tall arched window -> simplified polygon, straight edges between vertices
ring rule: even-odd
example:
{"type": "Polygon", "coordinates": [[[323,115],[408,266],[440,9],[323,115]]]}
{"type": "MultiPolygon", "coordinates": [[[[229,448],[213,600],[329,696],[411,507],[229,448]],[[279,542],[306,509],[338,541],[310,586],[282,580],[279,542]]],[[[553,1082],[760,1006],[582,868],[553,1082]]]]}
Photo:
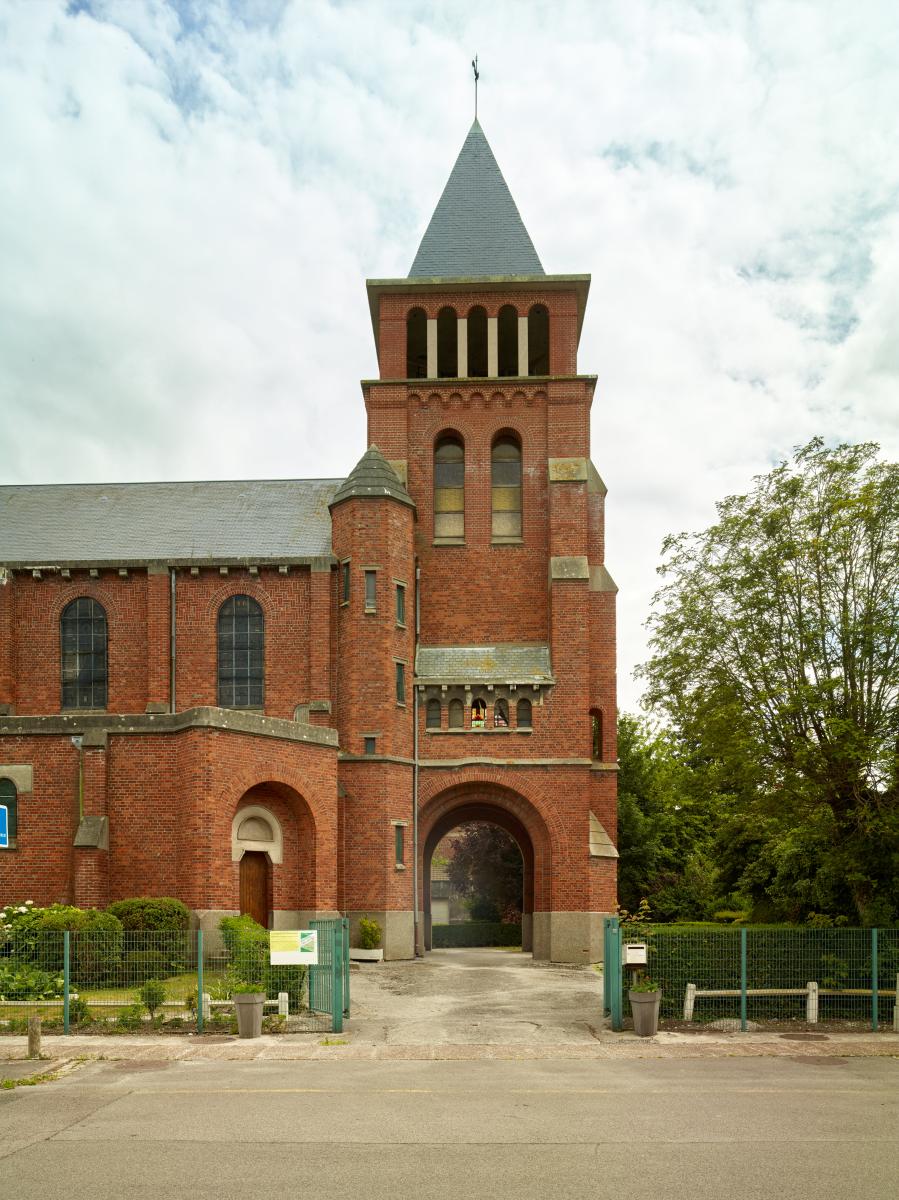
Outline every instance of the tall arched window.
{"type": "Polygon", "coordinates": [[[108,634],[106,612],[97,601],[89,597],[79,597],[68,604],[62,612],[60,625],[61,639],[62,708],[105,708],[107,704],[108,674],[108,634]]]}
{"type": "Polygon", "coordinates": [[[494,442],[491,454],[492,498],[492,538],[494,542],[517,541],[522,538],[522,476],[521,449],[516,437],[502,433],[494,442]]]}
{"type": "Polygon", "coordinates": [[[498,376],[518,376],[518,316],[517,311],[512,305],[506,305],[499,309],[497,330],[498,340],[498,376]]]}
{"type": "Polygon", "coordinates": [[[464,728],[464,709],[462,701],[458,699],[454,699],[450,701],[448,708],[448,725],[450,729],[464,728]]]}
{"type": "Polygon", "coordinates": [[[223,603],[218,613],[218,704],[223,707],[262,707],[264,700],[264,622],[262,608],[252,597],[245,595],[233,595],[223,603]]]}
{"type": "Polygon", "coordinates": [[[484,700],[480,699],[475,699],[472,704],[471,709],[471,728],[484,728],[486,724],[486,704],[484,700]]]}
{"type": "Polygon", "coordinates": [[[441,729],[441,705],[439,700],[435,699],[428,700],[426,711],[426,729],[441,729]]]}
{"type": "Polygon", "coordinates": [[[5,778],[0,778],[0,806],[6,807],[6,828],[8,845],[13,846],[17,837],[17,789],[12,780],[5,778]]]}
{"type": "Polygon", "coordinates": [[[437,319],[437,375],[442,378],[458,378],[458,322],[457,315],[454,309],[450,307],[440,308],[437,319]]]}
{"type": "Polygon", "coordinates": [[[603,731],[602,714],[600,710],[596,709],[592,709],[590,713],[591,723],[591,756],[594,761],[603,761],[603,731]]]}
{"type": "Polygon", "coordinates": [[[528,375],[546,376],[550,374],[549,333],[549,316],[547,308],[541,304],[536,304],[530,310],[528,316],[528,375]]]}
{"type": "Polygon", "coordinates": [[[456,435],[446,435],[436,442],[434,456],[434,540],[439,541],[463,542],[464,537],[464,478],[465,468],[463,443],[456,435]]]}
{"type": "Polygon", "coordinates": [[[508,714],[508,706],[505,699],[500,698],[495,701],[494,708],[494,718],[493,720],[494,728],[508,728],[509,723],[508,714]]]}
{"type": "Polygon", "coordinates": [[[468,373],[469,377],[486,377],[488,372],[488,322],[486,309],[481,306],[475,306],[469,311],[467,323],[468,373]]]}
{"type": "Polygon", "coordinates": [[[406,371],[407,378],[427,378],[427,320],[425,311],[421,308],[412,308],[407,317],[407,338],[406,371]]]}
{"type": "Polygon", "coordinates": [[[523,698],[517,702],[517,727],[520,729],[528,729],[532,728],[532,705],[530,700],[523,698]]]}

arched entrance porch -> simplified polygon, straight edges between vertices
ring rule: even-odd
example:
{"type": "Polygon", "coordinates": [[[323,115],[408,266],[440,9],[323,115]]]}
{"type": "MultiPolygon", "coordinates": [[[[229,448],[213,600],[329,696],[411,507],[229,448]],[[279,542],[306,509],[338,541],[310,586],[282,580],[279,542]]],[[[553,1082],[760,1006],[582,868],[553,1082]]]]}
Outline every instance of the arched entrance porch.
{"type": "Polygon", "coordinates": [[[234,892],[238,910],[251,916],[267,928],[294,927],[302,914],[315,914],[316,877],[315,822],[309,806],[296,790],[284,783],[269,781],[249,788],[238,801],[231,824],[231,860],[235,871],[234,892]]]}
{"type": "Polygon", "coordinates": [[[495,825],[507,832],[518,846],[523,862],[522,927],[522,950],[533,952],[533,913],[547,902],[544,892],[549,875],[549,836],[541,817],[523,797],[509,789],[493,785],[468,784],[450,788],[440,793],[424,806],[420,820],[422,933],[423,948],[430,951],[432,944],[431,884],[432,859],[437,846],[446,835],[459,826],[471,822],[483,822],[495,825]]]}

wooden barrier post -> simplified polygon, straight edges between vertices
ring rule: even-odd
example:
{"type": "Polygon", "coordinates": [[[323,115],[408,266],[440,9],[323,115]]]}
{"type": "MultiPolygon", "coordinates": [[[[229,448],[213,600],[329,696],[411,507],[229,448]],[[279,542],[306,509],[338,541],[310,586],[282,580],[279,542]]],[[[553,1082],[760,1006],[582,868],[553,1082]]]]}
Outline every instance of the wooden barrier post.
{"type": "Polygon", "coordinates": [[[41,1056],[41,1017],[38,1015],[28,1017],[28,1059],[39,1059],[41,1056]]]}

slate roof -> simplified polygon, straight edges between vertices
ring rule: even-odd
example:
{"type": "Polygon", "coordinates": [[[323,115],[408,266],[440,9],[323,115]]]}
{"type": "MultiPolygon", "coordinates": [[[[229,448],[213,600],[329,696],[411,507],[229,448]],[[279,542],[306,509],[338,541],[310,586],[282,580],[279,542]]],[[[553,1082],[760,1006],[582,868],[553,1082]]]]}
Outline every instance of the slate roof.
{"type": "Polygon", "coordinates": [[[546,274],[487,140],[476,118],[468,134],[416,254],[408,277],[480,277],[546,274]]]}
{"type": "Polygon", "coordinates": [[[0,566],[85,565],[143,563],[157,560],[174,563],[292,561],[331,556],[331,520],[328,506],[342,481],[338,479],[288,480],[0,486],[0,566]]]}
{"type": "Polygon", "coordinates": [[[400,480],[377,446],[371,445],[350,474],[337,490],[331,501],[331,507],[352,497],[378,497],[389,496],[411,507],[415,507],[414,503],[400,480]]]}
{"type": "Polygon", "coordinates": [[[424,682],[550,684],[554,682],[551,667],[549,646],[545,644],[500,644],[487,646],[419,646],[416,658],[415,673],[416,681],[424,682]]]}

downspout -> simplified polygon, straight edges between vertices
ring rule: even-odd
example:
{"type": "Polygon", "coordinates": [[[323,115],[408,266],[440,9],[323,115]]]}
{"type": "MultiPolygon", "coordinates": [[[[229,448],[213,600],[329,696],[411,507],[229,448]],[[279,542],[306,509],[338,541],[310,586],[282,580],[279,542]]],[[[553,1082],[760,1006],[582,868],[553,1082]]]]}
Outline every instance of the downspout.
{"type": "Polygon", "coordinates": [[[413,861],[413,922],[414,950],[416,957],[423,957],[423,945],[420,939],[419,904],[419,837],[418,816],[419,768],[419,705],[415,682],[415,669],[420,631],[420,568],[416,559],[415,574],[414,621],[413,686],[412,690],[413,710],[413,861]]]}
{"type": "Polygon", "coordinates": [[[174,567],[170,567],[170,705],[170,711],[173,715],[176,711],[176,573],[174,567]]]}

